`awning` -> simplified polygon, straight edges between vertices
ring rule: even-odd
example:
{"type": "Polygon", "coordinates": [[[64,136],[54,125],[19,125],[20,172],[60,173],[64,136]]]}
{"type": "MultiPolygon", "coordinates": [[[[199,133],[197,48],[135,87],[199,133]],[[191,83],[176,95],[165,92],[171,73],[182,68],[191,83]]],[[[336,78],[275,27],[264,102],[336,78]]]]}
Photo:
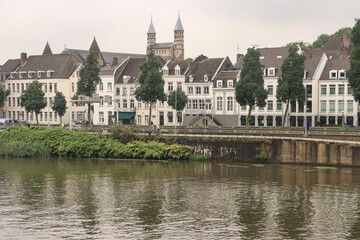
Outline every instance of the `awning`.
{"type": "MultiPolygon", "coordinates": [[[[134,118],[135,114],[134,112],[121,112],[119,113],[118,114],[118,119],[130,119],[134,118]]],[[[111,118],[115,118],[117,117],[117,113],[116,113],[112,115],[111,118]]]]}

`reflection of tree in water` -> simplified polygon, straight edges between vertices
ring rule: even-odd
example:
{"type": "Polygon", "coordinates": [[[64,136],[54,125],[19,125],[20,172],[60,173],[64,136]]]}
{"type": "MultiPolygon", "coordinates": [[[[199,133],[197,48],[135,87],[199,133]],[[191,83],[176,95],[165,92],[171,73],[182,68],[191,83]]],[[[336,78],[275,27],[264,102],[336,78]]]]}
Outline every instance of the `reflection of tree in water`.
{"type": "Polygon", "coordinates": [[[242,229],[241,234],[243,238],[249,238],[253,239],[256,238],[260,238],[261,231],[265,226],[264,222],[267,214],[266,211],[266,206],[264,200],[263,192],[255,186],[248,186],[247,191],[239,193],[239,199],[237,200],[239,208],[238,215],[238,219],[236,222],[242,229]]]}
{"type": "Polygon", "coordinates": [[[278,225],[280,234],[285,238],[295,239],[299,239],[303,238],[308,231],[307,226],[311,220],[311,216],[313,213],[311,198],[311,189],[307,190],[302,187],[299,189],[292,185],[291,188],[282,190],[283,196],[279,195],[278,209],[277,214],[275,218],[278,225]]]}
{"type": "Polygon", "coordinates": [[[139,203],[139,208],[137,212],[137,215],[141,222],[139,223],[144,226],[144,230],[147,232],[152,232],[157,229],[158,229],[158,225],[162,223],[161,208],[162,210],[162,200],[160,194],[156,188],[157,188],[152,180],[148,180],[150,181],[145,182],[145,190],[142,194],[142,198],[139,203]]]}
{"type": "Polygon", "coordinates": [[[348,234],[347,239],[360,239],[360,203],[359,201],[356,213],[356,219],[349,230],[349,236],[348,234]]]}

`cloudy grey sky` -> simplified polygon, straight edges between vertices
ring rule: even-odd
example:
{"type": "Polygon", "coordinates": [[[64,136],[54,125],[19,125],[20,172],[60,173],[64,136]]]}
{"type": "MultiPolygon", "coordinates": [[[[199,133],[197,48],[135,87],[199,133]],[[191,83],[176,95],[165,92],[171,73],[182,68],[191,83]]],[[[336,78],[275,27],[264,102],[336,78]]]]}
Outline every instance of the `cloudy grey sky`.
{"type": "Polygon", "coordinates": [[[1,33],[0,38],[0,65],[5,63],[7,59],[19,58],[21,52],[27,52],[29,56],[41,54],[48,40],[54,53],[60,53],[64,48],[65,43],[67,48],[88,49],[95,36],[102,51],[137,53],[145,53],[146,43],[146,34],[152,15],[157,37],[157,42],[167,42],[173,40],[173,32],[179,9],[185,32],[185,57],[195,57],[200,54],[215,57],[229,56],[234,62],[238,43],[240,53],[245,53],[247,48],[255,44],[261,47],[270,47],[283,46],[290,42],[297,41],[313,42],[322,33],[333,33],[340,28],[354,26],[354,18],[360,18],[360,0],[215,0],[100,0],[0,0],[1,33]]]}

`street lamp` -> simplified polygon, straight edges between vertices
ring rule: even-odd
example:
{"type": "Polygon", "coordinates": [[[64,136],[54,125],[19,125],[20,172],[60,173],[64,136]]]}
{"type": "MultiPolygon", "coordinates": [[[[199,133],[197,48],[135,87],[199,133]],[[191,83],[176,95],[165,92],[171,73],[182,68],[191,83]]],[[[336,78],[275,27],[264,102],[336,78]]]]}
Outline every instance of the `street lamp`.
{"type": "Polygon", "coordinates": [[[176,110],[175,119],[175,134],[177,131],[177,119],[178,121],[177,116],[177,92],[178,88],[176,86],[175,95],[175,112],[176,110]]]}
{"type": "Polygon", "coordinates": [[[344,117],[345,103],[345,88],[344,79],[342,79],[343,85],[343,102],[342,117],[342,131],[344,131],[345,127],[344,117]]]}

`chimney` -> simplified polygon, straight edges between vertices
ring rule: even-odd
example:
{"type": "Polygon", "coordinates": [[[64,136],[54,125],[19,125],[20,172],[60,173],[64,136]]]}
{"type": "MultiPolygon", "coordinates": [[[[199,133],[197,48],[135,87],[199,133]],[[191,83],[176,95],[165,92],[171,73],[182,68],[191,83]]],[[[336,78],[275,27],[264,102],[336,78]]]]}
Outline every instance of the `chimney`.
{"type": "Polygon", "coordinates": [[[350,35],[346,33],[344,33],[343,36],[343,45],[346,50],[350,45],[350,35]]]}
{"type": "Polygon", "coordinates": [[[24,66],[27,61],[27,53],[21,53],[21,66],[24,66]]]}
{"type": "Polygon", "coordinates": [[[112,66],[119,64],[118,63],[118,58],[117,57],[113,57],[112,66]]]}

